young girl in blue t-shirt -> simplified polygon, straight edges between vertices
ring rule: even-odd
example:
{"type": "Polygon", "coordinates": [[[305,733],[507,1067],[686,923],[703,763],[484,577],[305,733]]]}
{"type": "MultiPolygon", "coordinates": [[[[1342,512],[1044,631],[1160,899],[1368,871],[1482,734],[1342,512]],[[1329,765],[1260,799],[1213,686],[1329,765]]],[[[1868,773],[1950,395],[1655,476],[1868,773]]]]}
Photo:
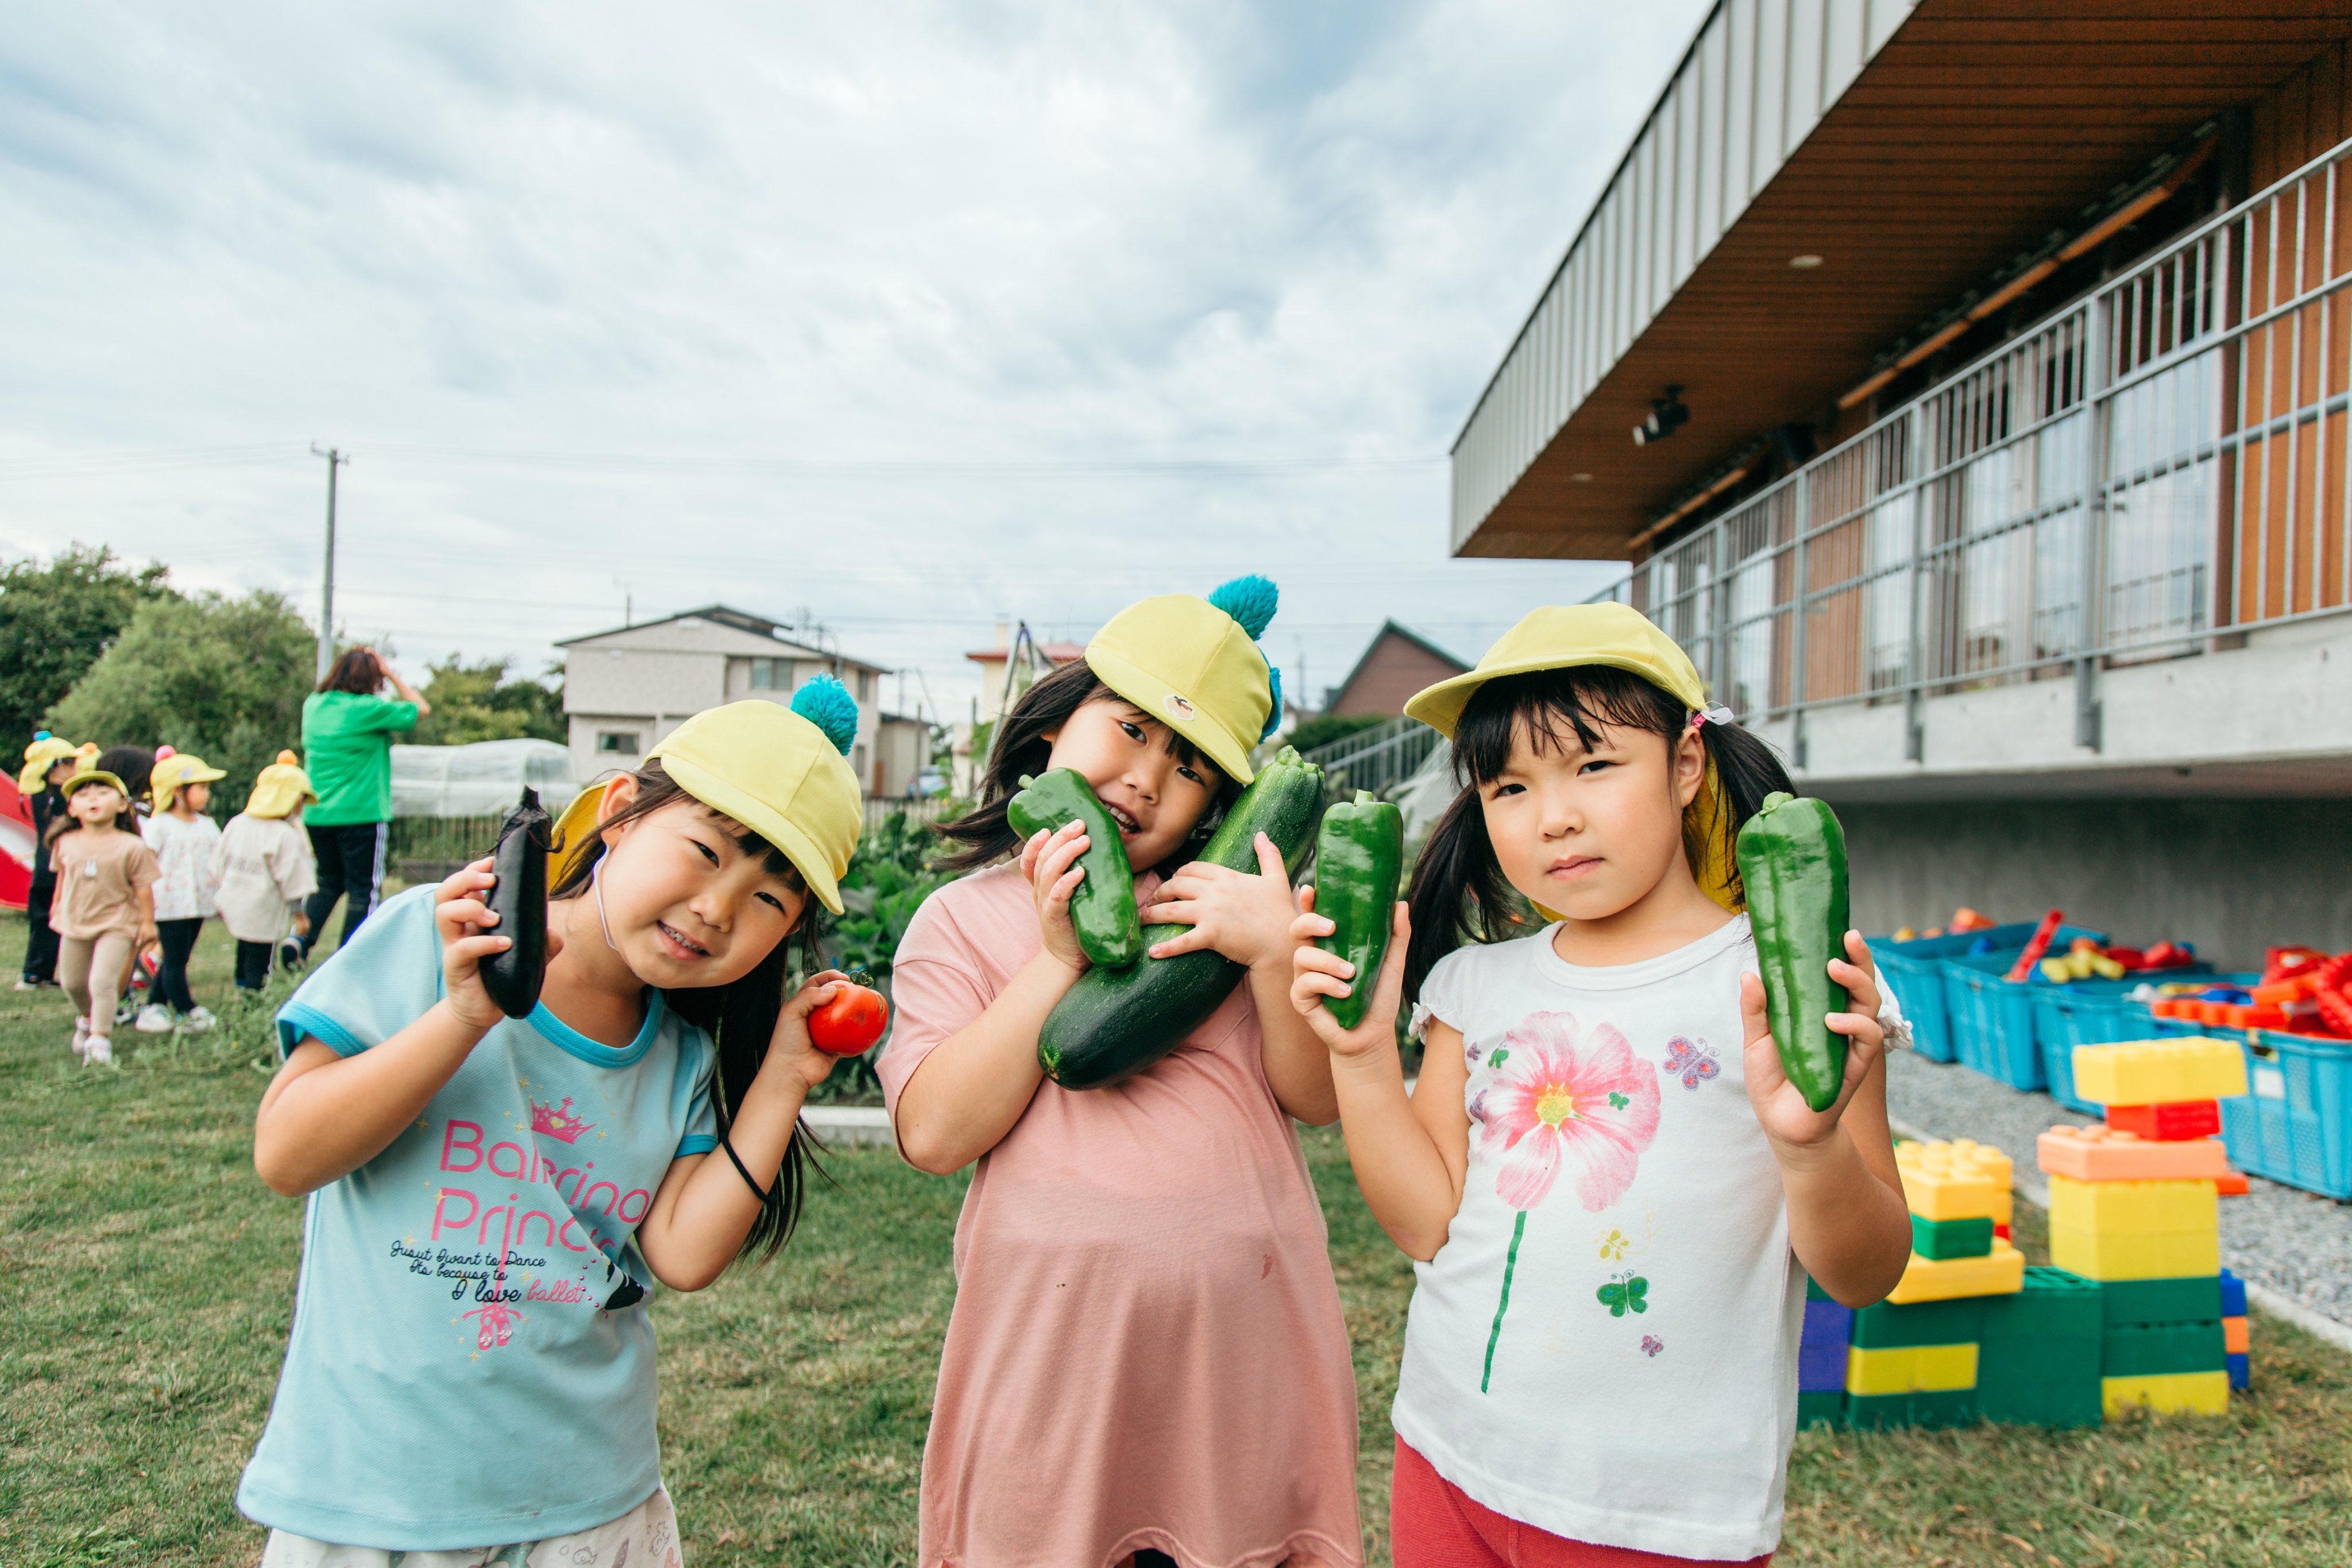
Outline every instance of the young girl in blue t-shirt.
{"type": "Polygon", "coordinates": [[[292,1336],[270,1418],[237,1493],[241,1510],[271,1529],[264,1568],[387,1568],[392,1563],[584,1562],[651,1568],[678,1562],[675,1517],[659,1479],[650,1289],[706,1287],[739,1257],[772,1255],[794,1225],[802,1192],[799,1108],[834,1059],[812,1047],[806,1020],[844,978],[826,970],[785,997],[790,940],[811,935],[814,900],[833,910],[863,816],[847,752],[856,710],[838,684],[821,677],[785,707],[747,700],[697,714],[655,746],[644,768],[582,795],[559,826],[548,910],[549,961],[540,1003],[526,1020],[507,1019],[485,994],[478,965],[509,944],[488,904],[488,860],[387,902],[289,1002],[277,1019],[285,1059],[257,1116],[256,1168],[278,1192],[310,1194],[292,1336]]]}
{"type": "MultiPolygon", "coordinates": [[[[1828,973],[1851,992],[1852,1008],[1825,1020],[1851,1042],[1843,1092],[1819,1114],[1781,1075],[1730,845],[1738,826],[1789,779],[1769,750],[1706,701],[1688,657],[1635,610],[1601,605],[1535,611],[1466,674],[1421,692],[1406,710],[1450,736],[1462,790],[1423,848],[1371,1007],[1357,1031],[1342,1032],[1321,1000],[1345,992],[1352,967],[1308,944],[1295,950],[1293,1000],[1328,1046],[1345,1138],[1365,1201],[1417,1267],[1393,1417],[1392,1552],[1399,1568],[1488,1568],[1767,1559],[1779,1542],[1806,1274],[1848,1305],[1879,1300],[1903,1274],[1911,1235],[1886,1124],[1879,995],[1866,946],[1852,932],[1828,973]],[[1408,1099],[1392,1029],[1401,991],[1427,1033],[1419,1083],[1408,1099]]],[[[1292,930],[1303,944],[1332,931],[1310,903],[1292,930]]]]}

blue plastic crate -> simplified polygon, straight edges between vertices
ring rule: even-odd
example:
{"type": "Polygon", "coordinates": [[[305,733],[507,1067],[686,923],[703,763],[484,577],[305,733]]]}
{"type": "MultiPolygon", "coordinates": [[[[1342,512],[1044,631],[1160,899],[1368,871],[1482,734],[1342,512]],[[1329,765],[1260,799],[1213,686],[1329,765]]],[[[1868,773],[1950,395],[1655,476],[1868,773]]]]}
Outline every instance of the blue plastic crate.
{"type": "Polygon", "coordinates": [[[2147,1004],[2131,1001],[2127,994],[2143,984],[2184,980],[2207,973],[2204,965],[2135,973],[2119,980],[2089,979],[2059,984],[2040,980],[2030,983],[2035,1043],[2042,1057],[2048,1091],[2059,1103],[2084,1115],[2103,1116],[2105,1109],[2074,1094],[2072,1053],[2074,1047],[2156,1038],[2161,1034],[2147,1004]]]}
{"type": "MultiPolygon", "coordinates": [[[[1958,1059],[1963,1064],[2021,1090],[2042,1090],[2048,1081],[2035,1039],[2032,982],[2009,982],[2004,976],[2025,949],[2023,942],[1981,956],[1958,956],[1942,962],[1946,1005],[1958,1059]]],[[[2087,937],[2105,946],[2106,934],[2062,924],[2053,938],[2051,948],[2063,952],[2076,937],[2087,937]]]]}
{"type": "Polygon", "coordinates": [[[1957,1050],[1948,1022],[1941,962],[1965,955],[1979,939],[1989,940],[1994,951],[2021,951],[2036,928],[2036,921],[2005,923],[1971,931],[1899,942],[1888,935],[1867,939],[1879,972],[1912,1026],[1914,1047],[1931,1061],[1948,1062],[1957,1059],[1957,1050]]]}
{"type": "Polygon", "coordinates": [[[2238,1040],[2245,1053],[2251,1094],[2221,1100],[2223,1138],[2232,1164],[2248,1173],[2338,1200],[2352,1199],[2352,1041],[2329,1040],[2271,1030],[2227,1031],[2206,1029],[2201,1033],[2238,1040]]]}

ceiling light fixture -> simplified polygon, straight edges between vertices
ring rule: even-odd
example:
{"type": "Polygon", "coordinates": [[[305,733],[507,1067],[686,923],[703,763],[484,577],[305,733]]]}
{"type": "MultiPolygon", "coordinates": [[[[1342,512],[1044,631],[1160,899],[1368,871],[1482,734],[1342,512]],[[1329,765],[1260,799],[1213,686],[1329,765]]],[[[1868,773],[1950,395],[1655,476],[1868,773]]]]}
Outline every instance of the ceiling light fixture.
{"type": "Polygon", "coordinates": [[[1799,254],[1790,258],[1788,265],[1791,269],[1805,270],[1819,268],[1823,265],[1823,258],[1820,254],[1799,254]]]}

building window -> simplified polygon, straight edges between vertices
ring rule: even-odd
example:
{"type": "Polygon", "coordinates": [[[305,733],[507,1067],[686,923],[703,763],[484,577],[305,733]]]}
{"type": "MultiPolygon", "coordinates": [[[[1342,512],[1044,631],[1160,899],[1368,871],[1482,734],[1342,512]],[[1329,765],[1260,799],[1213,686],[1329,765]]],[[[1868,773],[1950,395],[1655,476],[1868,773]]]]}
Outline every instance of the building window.
{"type": "Polygon", "coordinates": [[[640,733],[636,731],[599,731],[597,737],[597,751],[602,753],[633,756],[638,754],[640,744],[640,733]]]}
{"type": "Polygon", "coordinates": [[[866,745],[863,742],[856,742],[853,748],[853,770],[858,777],[862,788],[866,781],[866,745]]]}
{"type": "Polygon", "coordinates": [[[872,671],[864,669],[857,671],[856,685],[856,700],[861,704],[870,704],[872,698],[872,671]]]}
{"type": "MultiPolygon", "coordinates": [[[[749,661],[751,666],[751,689],[760,690],[776,689],[776,667],[779,661],[770,658],[753,658],[749,661]]],[[[785,660],[785,684],[790,685],[790,660],[785,660]]]]}

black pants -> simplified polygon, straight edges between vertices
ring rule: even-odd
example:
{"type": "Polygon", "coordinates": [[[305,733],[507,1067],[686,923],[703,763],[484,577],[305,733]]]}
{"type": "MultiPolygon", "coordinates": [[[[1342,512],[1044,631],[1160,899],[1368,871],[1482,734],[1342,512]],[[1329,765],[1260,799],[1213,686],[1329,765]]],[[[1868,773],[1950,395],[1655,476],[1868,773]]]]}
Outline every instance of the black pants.
{"type": "Polygon", "coordinates": [[[239,989],[257,992],[264,987],[269,975],[275,947],[273,942],[239,941],[236,944],[235,983],[239,989]]]}
{"type": "Polygon", "coordinates": [[[29,889],[27,909],[28,935],[21,973],[25,980],[40,984],[54,983],[59,947],[58,939],[47,921],[56,883],[54,878],[35,880],[29,889]]]}
{"type": "Polygon", "coordinates": [[[154,992],[175,1013],[184,1015],[194,1010],[194,1003],[186,981],[186,964],[199,936],[203,923],[202,917],[163,921],[156,921],[160,955],[154,992]]]}
{"type": "Polygon", "coordinates": [[[326,922],[339,898],[348,897],[341,942],[346,946],[376,904],[383,879],[389,823],[372,823],[308,826],[317,867],[318,890],[308,900],[309,934],[303,939],[307,954],[323,937],[326,922]]]}

